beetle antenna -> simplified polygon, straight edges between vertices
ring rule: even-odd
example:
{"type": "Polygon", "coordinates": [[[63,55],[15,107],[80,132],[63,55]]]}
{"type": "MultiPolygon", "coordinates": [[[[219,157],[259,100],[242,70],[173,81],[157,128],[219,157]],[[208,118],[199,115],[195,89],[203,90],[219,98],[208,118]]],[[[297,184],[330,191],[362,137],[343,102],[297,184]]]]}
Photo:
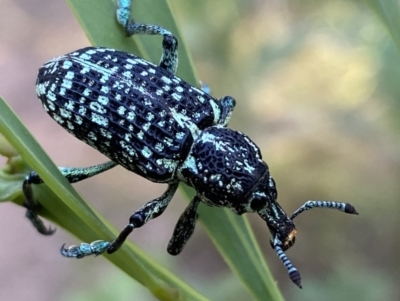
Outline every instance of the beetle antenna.
{"type": "Polygon", "coordinates": [[[284,252],[282,248],[282,243],[278,238],[278,236],[276,236],[273,242],[273,247],[277,254],[279,258],[282,262],[285,267],[286,268],[290,278],[294,284],[295,283],[299,288],[302,288],[301,282],[301,278],[300,274],[288,258],[284,252]]]}
{"type": "Polygon", "coordinates": [[[321,208],[336,209],[341,211],[345,213],[358,215],[358,213],[354,207],[351,204],[347,203],[331,201],[307,201],[307,202],[295,211],[290,218],[292,220],[296,217],[301,213],[308,210],[315,208],[321,208]]]}

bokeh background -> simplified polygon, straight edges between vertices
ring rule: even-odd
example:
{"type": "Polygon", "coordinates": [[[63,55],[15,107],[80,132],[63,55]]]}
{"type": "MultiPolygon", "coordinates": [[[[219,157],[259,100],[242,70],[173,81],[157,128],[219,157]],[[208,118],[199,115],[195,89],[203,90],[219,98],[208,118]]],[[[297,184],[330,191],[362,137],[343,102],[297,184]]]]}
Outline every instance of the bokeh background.
{"type": "MultiPolygon", "coordinates": [[[[230,126],[246,133],[259,145],[277,183],[280,203],[289,214],[309,199],[327,199],[351,202],[361,214],[357,218],[327,210],[316,210],[305,213],[296,220],[299,235],[296,244],[288,253],[292,261],[301,271],[304,289],[300,291],[289,280],[285,270],[269,246],[266,224],[255,216],[249,216],[269,264],[287,300],[397,300],[400,293],[399,235],[400,193],[400,84],[400,55],[391,38],[374,13],[361,1],[240,0],[198,1],[174,0],[172,4],[201,78],[208,83],[216,97],[231,95],[238,101],[230,126]]],[[[36,97],[34,85],[38,68],[48,59],[88,45],[88,41],[64,1],[45,0],[0,0],[0,93],[9,103],[56,163],[63,166],[85,166],[102,162],[104,157],[68,134],[46,115],[36,97]]],[[[73,244],[79,241],[60,228],[52,237],[43,237],[36,233],[24,216],[24,209],[9,203],[0,205],[0,300],[155,300],[147,290],[134,282],[101,257],[77,261],[61,258],[58,249],[62,243],[73,244]]],[[[199,225],[181,256],[173,257],[167,254],[166,247],[176,221],[186,205],[178,193],[163,215],[132,234],[130,238],[155,258],[212,300],[250,300],[249,295],[227,267],[199,225]]],[[[131,212],[147,201],[161,194],[165,187],[151,183],[119,167],[102,175],[75,185],[76,189],[120,229],[125,225],[131,212]]]]}

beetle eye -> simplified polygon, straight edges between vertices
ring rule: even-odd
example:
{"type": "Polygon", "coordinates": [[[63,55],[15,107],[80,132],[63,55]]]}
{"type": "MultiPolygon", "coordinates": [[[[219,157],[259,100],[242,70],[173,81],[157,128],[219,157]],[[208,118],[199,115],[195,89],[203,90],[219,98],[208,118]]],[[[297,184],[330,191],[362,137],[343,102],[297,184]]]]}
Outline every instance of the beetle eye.
{"type": "Polygon", "coordinates": [[[251,208],[255,211],[257,211],[265,207],[266,203],[267,200],[265,196],[259,195],[255,195],[251,201],[251,205],[250,203],[251,208]]]}

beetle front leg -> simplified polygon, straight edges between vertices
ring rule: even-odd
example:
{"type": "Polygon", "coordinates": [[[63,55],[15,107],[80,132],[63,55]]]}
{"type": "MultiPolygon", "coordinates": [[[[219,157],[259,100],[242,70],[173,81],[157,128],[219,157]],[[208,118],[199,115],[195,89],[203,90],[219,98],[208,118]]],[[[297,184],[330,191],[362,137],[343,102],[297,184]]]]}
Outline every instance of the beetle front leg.
{"type": "Polygon", "coordinates": [[[177,69],[178,63],[178,55],[177,51],[178,43],[177,39],[173,36],[171,32],[159,26],[150,24],[144,24],[136,23],[131,17],[131,13],[130,11],[132,0],[118,0],[118,8],[116,12],[118,21],[124,28],[127,36],[131,36],[135,34],[159,35],[163,36],[163,43],[162,41],[163,51],[162,56],[160,61],[159,66],[167,70],[173,74],[175,74],[177,69]]]}
{"type": "Polygon", "coordinates": [[[230,118],[233,112],[236,103],[235,99],[229,96],[225,96],[219,100],[221,104],[222,109],[222,113],[219,122],[217,123],[226,127],[229,122],[230,118]]]}
{"type": "MultiPolygon", "coordinates": [[[[39,175],[35,171],[31,171],[25,179],[22,186],[22,190],[25,197],[25,200],[23,204],[26,209],[27,207],[26,217],[31,221],[32,225],[36,228],[38,232],[44,235],[50,235],[54,233],[55,229],[50,228],[52,227],[47,228],[39,217],[37,212],[41,205],[35,200],[32,185],[42,184],[44,182],[39,175]]],[[[75,183],[88,178],[96,175],[100,173],[109,170],[117,165],[114,161],[109,161],[104,163],[84,168],[77,168],[59,167],[59,170],[66,179],[71,183],[75,183]]]]}
{"type": "Polygon", "coordinates": [[[172,255],[178,255],[182,250],[186,243],[194,232],[196,221],[198,217],[197,210],[198,206],[200,202],[200,198],[196,196],[190,203],[180,217],[175,227],[172,238],[170,240],[167,249],[168,253],[172,255]]]}
{"type": "Polygon", "coordinates": [[[91,255],[99,255],[106,251],[110,254],[118,250],[122,245],[128,236],[134,229],[142,226],[150,220],[161,215],[168,205],[177,190],[179,182],[170,184],[167,189],[163,194],[163,195],[147,203],[134,213],[131,216],[129,220],[129,224],[124,228],[115,240],[111,242],[100,240],[95,241],[89,244],[87,243],[83,243],[79,245],[74,245],[67,248],[61,247],[61,254],[66,257],[81,258],[91,255]]]}

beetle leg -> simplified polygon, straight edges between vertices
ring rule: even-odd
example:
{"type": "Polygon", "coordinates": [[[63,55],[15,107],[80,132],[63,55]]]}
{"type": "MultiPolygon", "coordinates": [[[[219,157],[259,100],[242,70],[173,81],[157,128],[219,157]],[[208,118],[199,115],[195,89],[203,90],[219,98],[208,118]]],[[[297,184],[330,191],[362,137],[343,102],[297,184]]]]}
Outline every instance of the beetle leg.
{"type": "Polygon", "coordinates": [[[307,201],[307,202],[295,211],[290,218],[292,220],[300,214],[305,211],[315,208],[321,208],[336,209],[341,211],[345,213],[358,215],[358,213],[354,207],[351,204],[347,203],[338,202],[332,201],[307,201]]]}
{"type": "Polygon", "coordinates": [[[81,258],[90,255],[99,255],[106,251],[110,254],[118,250],[122,245],[128,236],[134,229],[142,226],[148,221],[161,215],[168,205],[177,190],[179,183],[178,182],[169,184],[167,189],[163,194],[163,195],[147,203],[130,216],[129,224],[125,227],[114,241],[110,242],[102,240],[95,241],[89,244],[83,243],[78,246],[74,245],[67,248],[63,245],[61,249],[61,254],[66,257],[81,258]]]}
{"type": "Polygon", "coordinates": [[[60,250],[61,254],[66,257],[71,257],[79,259],[89,255],[100,255],[110,246],[110,242],[105,241],[101,240],[97,240],[89,244],[87,243],[82,243],[79,245],[74,245],[67,248],[65,248],[65,244],[63,244],[60,250]]]}
{"type": "Polygon", "coordinates": [[[205,83],[201,81],[199,82],[201,90],[206,93],[209,94],[211,94],[211,90],[209,86],[205,83]]]}
{"type": "Polygon", "coordinates": [[[39,217],[37,213],[37,212],[40,207],[40,205],[34,198],[33,190],[27,176],[23,183],[22,189],[25,197],[25,200],[23,204],[26,209],[27,209],[26,213],[26,217],[31,221],[32,225],[36,228],[38,232],[44,235],[50,235],[54,233],[55,231],[56,230],[50,227],[47,228],[39,217]]]}
{"type": "Polygon", "coordinates": [[[132,0],[118,0],[118,8],[116,13],[118,22],[123,26],[126,32],[127,36],[131,36],[135,34],[159,35],[163,36],[163,43],[162,41],[163,51],[159,66],[165,69],[174,74],[175,74],[177,69],[178,63],[178,55],[177,51],[178,43],[177,39],[173,36],[171,32],[159,26],[150,24],[145,24],[135,23],[133,19],[131,19],[131,15],[130,11],[132,0]]]}
{"type": "MultiPolygon", "coordinates": [[[[50,228],[46,228],[43,222],[39,217],[37,213],[38,209],[40,208],[40,204],[35,200],[33,191],[32,184],[42,184],[43,181],[39,175],[35,171],[31,171],[25,179],[22,186],[22,190],[25,197],[24,205],[27,209],[26,216],[31,222],[38,232],[44,235],[50,235],[54,233],[55,229],[50,228]]],[[[77,168],[59,167],[59,169],[62,174],[70,183],[74,183],[96,175],[100,173],[109,170],[117,165],[114,161],[109,161],[104,163],[84,168],[77,168]]]]}
{"type": "Polygon", "coordinates": [[[228,123],[235,107],[236,103],[235,99],[229,96],[226,96],[222,98],[221,97],[220,101],[222,108],[222,113],[218,124],[225,126],[227,126],[228,123]]]}
{"type": "Polygon", "coordinates": [[[197,210],[200,200],[196,195],[187,207],[180,217],[175,227],[172,237],[169,242],[167,249],[168,253],[172,255],[178,255],[182,250],[186,243],[194,232],[196,221],[198,217],[197,210]]]}

